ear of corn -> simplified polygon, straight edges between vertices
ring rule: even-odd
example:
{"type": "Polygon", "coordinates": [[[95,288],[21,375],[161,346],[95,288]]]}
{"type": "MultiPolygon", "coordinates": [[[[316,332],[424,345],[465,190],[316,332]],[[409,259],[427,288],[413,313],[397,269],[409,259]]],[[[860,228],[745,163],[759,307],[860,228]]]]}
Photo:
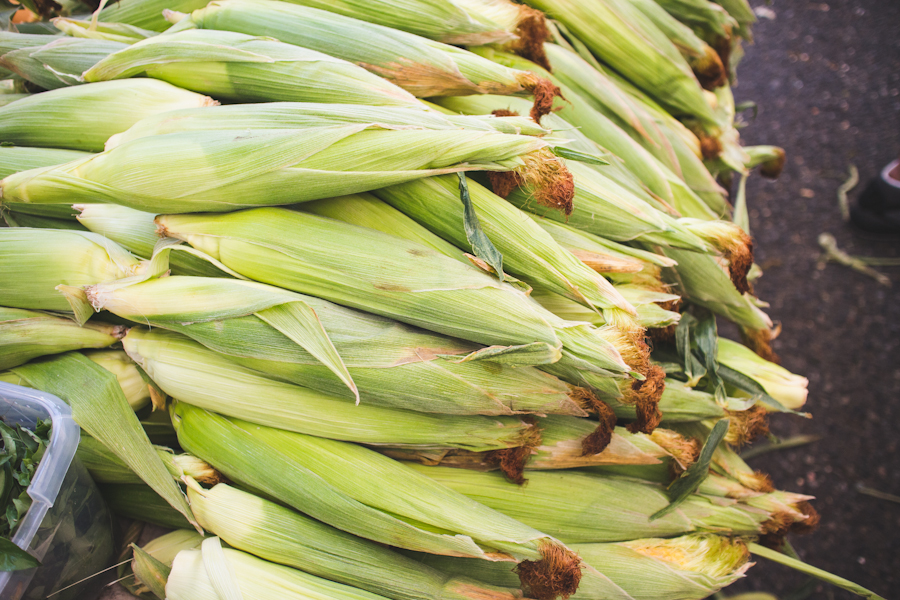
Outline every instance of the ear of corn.
{"type": "Polygon", "coordinates": [[[75,38],[80,38],[118,42],[130,45],[144,39],[155,36],[157,32],[122,23],[112,22],[99,22],[93,23],[89,20],[79,20],[63,17],[58,17],[52,20],[53,25],[66,34],[75,38]]]}
{"type": "MultiPolygon", "coordinates": [[[[272,562],[300,569],[316,576],[352,586],[396,600],[484,599],[513,600],[516,596],[509,590],[479,583],[465,577],[452,577],[368,540],[351,535],[274,503],[225,484],[219,484],[208,490],[189,484],[188,495],[193,510],[203,527],[233,547],[272,562]]],[[[520,585],[516,577],[515,588],[520,585]]]]}
{"type": "MultiPolygon", "coordinates": [[[[640,327],[648,329],[655,329],[677,324],[680,319],[680,313],[667,310],[660,305],[680,298],[679,296],[657,292],[638,287],[622,286],[616,286],[616,290],[634,306],[636,311],[635,323],[640,327]]],[[[561,318],[570,321],[585,321],[599,327],[617,322],[608,320],[603,316],[563,296],[546,290],[536,289],[532,294],[533,298],[546,309],[561,318]]]]}
{"type": "Polygon", "coordinates": [[[636,537],[671,536],[697,531],[728,532],[734,535],[756,535],[767,530],[770,519],[778,516],[756,508],[743,505],[722,506],[698,495],[693,495],[680,505],[678,511],[652,521],[649,517],[670,503],[663,487],[623,478],[551,471],[529,471],[527,486],[518,486],[505,480],[502,475],[462,469],[423,466],[412,463],[410,467],[471,498],[522,522],[549,532],[566,543],[590,543],[628,540],[636,537]],[[561,506],[571,507],[563,512],[554,508],[561,506]]]}
{"type": "MultiPolygon", "coordinates": [[[[573,544],[587,564],[593,567],[598,573],[586,572],[577,592],[571,597],[576,600],[598,600],[617,597],[623,594],[632,599],[649,600],[668,600],[675,597],[684,600],[701,600],[742,577],[753,564],[749,562],[749,554],[743,541],[710,534],[692,534],[669,539],[647,538],[615,543],[573,544]]],[[[439,556],[417,555],[425,563],[452,573],[469,573],[477,579],[499,585],[513,582],[515,576],[500,564],[439,556]]]]}
{"type": "Polygon", "coordinates": [[[703,163],[699,139],[679,122],[673,119],[661,109],[655,112],[620,88],[618,82],[590,64],[570,50],[554,44],[547,44],[546,48],[557,78],[594,108],[612,120],[642,146],[688,185],[718,216],[726,212],[725,191],[717,182],[703,163]]]}
{"type": "Polygon", "coordinates": [[[788,409],[799,409],[805,404],[808,393],[808,379],[792,373],[779,365],[764,359],[745,346],[724,338],[718,338],[717,362],[747,376],[763,387],[768,394],[777,400],[788,409]]]}
{"type": "Polygon", "coordinates": [[[388,128],[442,130],[465,129],[527,135],[542,136],[551,133],[527,117],[509,117],[446,115],[416,108],[304,102],[271,102],[262,104],[246,105],[240,104],[174,111],[144,118],[125,132],[112,136],[105,148],[110,149],[140,137],[190,131],[264,129],[285,129],[357,124],[379,124],[388,128]]]}
{"type": "MultiPolygon", "coordinates": [[[[149,387],[133,361],[122,350],[93,350],[84,353],[89,359],[115,375],[132,409],[137,411],[150,404],[151,398],[149,387]]],[[[92,324],[85,324],[83,328],[88,329],[92,324]]],[[[125,329],[118,326],[120,330],[125,329]]]]}
{"type": "Polygon", "coordinates": [[[23,364],[37,357],[88,348],[104,348],[118,342],[124,333],[124,327],[98,323],[80,327],[76,323],[69,319],[35,311],[12,308],[0,307],[0,370],[23,364]]]}
{"type": "Polygon", "coordinates": [[[175,600],[219,600],[223,598],[247,598],[272,596],[288,600],[320,599],[347,600],[380,600],[382,596],[316,577],[297,570],[271,563],[237,550],[219,548],[215,559],[209,556],[209,543],[220,543],[218,538],[208,538],[201,544],[201,550],[183,550],[175,557],[165,588],[166,599],[175,600]]]}
{"type": "MultiPolygon", "coordinates": [[[[46,45],[51,38],[45,35],[19,33],[11,31],[0,31],[0,56],[9,52],[23,48],[27,48],[46,45]]],[[[12,74],[12,72],[0,65],[0,78],[5,79],[9,78],[12,74]]]]}
{"type": "Polygon", "coordinates": [[[314,8],[266,0],[220,0],[190,14],[190,24],[198,28],[232,31],[250,35],[267,35],[282,41],[348,61],[388,80],[418,97],[487,93],[510,94],[534,92],[540,81],[532,74],[507,68],[464,50],[404,32],[314,8]]]}
{"type": "Polygon", "coordinates": [[[271,38],[255,37],[233,32],[205,30],[186,30],[142,40],[105,58],[83,74],[87,82],[104,81],[144,75],[225,100],[244,101],[336,101],[344,103],[398,106],[417,106],[418,102],[411,94],[355,65],[312,50],[280,42],[271,38]]]}
{"type": "Polygon", "coordinates": [[[546,12],[550,17],[558,19],[601,59],[617,70],[627,73],[633,82],[665,104],[674,114],[692,116],[700,119],[707,128],[716,129],[720,124],[703,95],[702,89],[687,64],[672,44],[654,24],[624,3],[606,1],[589,3],[582,0],[530,0],[529,4],[546,12]]]}
{"type": "MultiPolygon", "coordinates": [[[[596,452],[590,439],[596,435],[597,423],[590,420],[572,417],[549,416],[538,419],[536,426],[540,431],[540,440],[530,448],[531,453],[524,465],[525,469],[551,470],[580,468],[604,465],[653,465],[660,464],[673,458],[666,446],[671,447],[677,445],[667,441],[667,435],[681,438],[677,433],[656,429],[650,436],[640,433],[632,434],[622,427],[616,427],[602,451],[596,452]],[[654,440],[665,442],[664,446],[654,440]]],[[[385,454],[399,460],[413,460],[423,464],[488,471],[499,469],[501,465],[489,455],[455,450],[415,450],[391,448],[380,450],[385,454]]],[[[692,457],[683,457],[681,465],[686,468],[692,462],[692,457]]]]}
{"type": "MultiPolygon", "coordinates": [[[[570,189],[558,185],[570,175],[550,151],[547,142],[535,137],[494,132],[455,130],[390,130],[375,125],[355,124],[304,129],[251,130],[240,136],[229,130],[176,133],[139,138],[100,154],[60,166],[26,171],[6,177],[1,184],[5,201],[47,203],[107,201],[150,212],[183,211],[226,211],[262,205],[288,204],[363,191],[434,175],[468,170],[519,171],[526,182],[526,188],[558,207],[571,203],[570,189]],[[148,174],[158,169],[168,175],[148,180],[148,174]]],[[[95,87],[80,86],[50,93],[95,87]]]]}
{"type": "Polygon", "coordinates": [[[178,331],[241,364],[279,379],[350,400],[355,396],[328,368],[265,320],[253,315],[252,291],[271,302],[299,299],[311,305],[359,388],[362,403],[451,414],[513,414],[519,412],[556,413],[584,416],[577,400],[585,393],[533,368],[504,366],[501,356],[494,361],[462,360],[480,349],[477,345],[417,330],[394,321],[342,307],[314,297],[298,295],[253,283],[205,278],[187,278],[171,276],[129,286],[96,286],[89,291],[96,305],[122,317],[147,325],[178,331]]]}
{"type": "Polygon", "coordinates": [[[310,389],[277,381],[240,366],[188,339],[170,332],[144,331],[134,328],[123,341],[126,351],[167,394],[189,404],[259,424],[326,438],[376,445],[393,445],[417,447],[455,447],[479,451],[496,450],[523,445],[532,426],[516,417],[505,417],[432,415],[424,413],[362,404],[356,406],[351,402],[310,389]]]}
{"type": "Polygon", "coordinates": [[[221,417],[179,402],[174,408],[174,419],[182,446],[209,461],[234,481],[262,492],[311,516],[350,533],[398,547],[429,552],[494,560],[536,561],[519,574],[527,585],[533,576],[554,576],[557,583],[546,597],[570,593],[577,587],[578,558],[556,541],[542,533],[468,499],[390,459],[359,446],[272,429],[221,417]],[[260,472],[260,460],[267,465],[266,473],[260,472]]]}
{"type": "MultiPolygon", "coordinates": [[[[628,313],[633,312],[633,307],[619,295],[608,281],[588,268],[570,253],[559,247],[552,238],[522,212],[478,184],[469,184],[469,193],[472,204],[487,235],[503,255],[505,264],[512,273],[552,290],[595,310],[616,308],[628,313]]],[[[448,177],[431,178],[378,190],[373,193],[386,202],[460,248],[468,247],[465,232],[463,205],[459,200],[457,182],[448,177]]]]}
{"type": "MultiPolygon", "coordinates": [[[[148,259],[152,258],[154,246],[159,239],[156,233],[155,214],[145,212],[114,204],[81,204],[73,206],[64,205],[70,213],[75,213],[78,222],[89,230],[120,245],[138,257],[148,259]]],[[[206,260],[184,252],[177,252],[169,256],[169,262],[173,274],[190,276],[223,277],[229,275],[206,260]]],[[[31,210],[58,206],[54,205],[30,204],[25,203],[15,205],[12,210],[31,210]]]]}
{"type": "Polygon", "coordinates": [[[593,363],[592,369],[630,371],[609,342],[590,326],[558,320],[525,297],[520,291],[501,283],[484,272],[441,255],[424,246],[370,230],[311,215],[276,209],[262,209],[217,216],[163,216],[156,219],[166,234],[181,239],[255,280],[274,284],[303,293],[312,294],[450,336],[485,344],[526,345],[539,342],[559,349],[561,343],[571,355],[593,363]],[[302,239],[280,235],[277,231],[290,231],[301,226],[305,233],[302,239]],[[360,250],[349,256],[341,240],[345,235],[360,250]],[[281,240],[263,245],[257,240],[281,240]],[[435,314],[434,307],[441,306],[441,315],[435,314]],[[265,255],[280,257],[273,261],[265,255]]]}
{"type": "Polygon", "coordinates": [[[206,106],[213,102],[210,98],[174,87],[164,82],[143,79],[89,85],[72,86],[33,95],[0,108],[0,140],[20,145],[91,151],[101,151],[108,137],[125,130],[145,116],[177,109],[206,106]],[[104,115],[99,121],[96,115],[104,115]]]}
{"type": "Polygon", "coordinates": [[[0,64],[24,79],[42,88],[50,90],[70,86],[82,84],[81,74],[105,57],[128,45],[118,42],[64,37],[51,41],[44,46],[25,48],[9,52],[0,56],[0,64]]]}
{"type": "Polygon", "coordinates": [[[0,277],[4,282],[0,294],[0,305],[43,310],[69,311],[70,307],[64,296],[55,289],[59,285],[79,286],[132,276],[140,270],[140,261],[116,244],[90,232],[45,229],[3,228],[0,232],[0,277]]]}

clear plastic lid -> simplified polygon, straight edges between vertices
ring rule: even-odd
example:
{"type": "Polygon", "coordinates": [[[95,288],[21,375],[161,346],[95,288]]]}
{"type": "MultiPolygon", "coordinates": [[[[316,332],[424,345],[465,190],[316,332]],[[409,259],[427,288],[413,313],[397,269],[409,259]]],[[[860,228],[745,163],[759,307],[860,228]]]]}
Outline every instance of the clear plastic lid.
{"type": "MultiPolygon", "coordinates": [[[[28,552],[35,535],[49,510],[53,505],[78,447],[80,436],[80,429],[73,419],[70,407],[56,396],[36,390],[0,382],[0,417],[8,424],[33,428],[38,420],[50,418],[52,422],[50,442],[37,468],[27,492],[33,502],[10,540],[18,546],[28,552]]],[[[0,572],[0,593],[1,595],[14,572],[0,572]]],[[[40,560],[44,556],[35,556],[40,560]]]]}

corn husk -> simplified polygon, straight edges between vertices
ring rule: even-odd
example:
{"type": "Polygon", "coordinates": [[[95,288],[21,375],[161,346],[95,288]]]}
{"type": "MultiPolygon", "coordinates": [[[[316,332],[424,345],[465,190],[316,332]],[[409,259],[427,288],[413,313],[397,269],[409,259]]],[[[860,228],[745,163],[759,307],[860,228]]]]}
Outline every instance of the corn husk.
{"type": "MultiPolygon", "coordinates": [[[[473,207],[486,234],[503,256],[505,265],[514,275],[563,295],[598,312],[604,309],[614,309],[633,314],[634,308],[618,294],[609,282],[582,263],[573,255],[557,245],[551,236],[545,232],[525,214],[478,184],[469,184],[469,195],[473,207]]],[[[373,194],[417,221],[433,232],[461,248],[468,247],[463,206],[458,197],[458,182],[449,177],[431,178],[378,190],[373,194]]]]}
{"type": "Polygon", "coordinates": [[[270,597],[276,597],[286,600],[326,599],[341,600],[381,600],[381,596],[313,576],[300,571],[265,561],[240,551],[222,548],[218,538],[208,538],[202,542],[200,550],[182,550],[175,558],[165,586],[165,597],[170,600],[218,600],[229,595],[246,600],[260,600],[270,597]],[[209,547],[213,542],[217,551],[213,554],[209,547]]]}
{"type": "Polygon", "coordinates": [[[260,104],[241,104],[175,111],[145,118],[123,133],[113,136],[106,144],[107,150],[141,137],[191,131],[266,129],[287,129],[376,123],[398,129],[453,130],[457,129],[527,135],[542,137],[551,133],[526,117],[495,117],[491,115],[448,115],[416,108],[327,103],[272,102],[260,104]]]}
{"type": "Polygon", "coordinates": [[[585,416],[580,402],[590,394],[522,364],[504,365],[502,356],[490,361],[461,360],[479,350],[480,346],[415,329],[388,319],[338,306],[323,300],[247,282],[171,276],[125,287],[99,286],[88,290],[95,304],[119,316],[157,328],[170,329],[183,334],[238,363],[281,380],[325,392],[333,396],[352,400],[355,394],[321,362],[278,329],[282,324],[274,318],[264,319],[251,313],[267,303],[253,305],[251,291],[271,303],[301,301],[311,306],[358,387],[362,404],[452,414],[512,415],[518,413],[549,413],[585,416]]]}
{"type": "Polygon", "coordinates": [[[782,367],[761,357],[748,348],[736,342],[723,338],[718,338],[718,344],[717,361],[722,364],[748,377],[763,387],[767,394],[779,401],[786,408],[796,410],[802,407],[806,402],[808,394],[808,379],[794,374],[782,367]]]}
{"type": "Polygon", "coordinates": [[[331,102],[394,106],[419,106],[418,101],[409,93],[360,67],[315,51],[280,42],[271,38],[255,37],[233,32],[205,30],[186,30],[142,40],[105,58],[83,74],[84,80],[90,82],[105,81],[144,75],[224,100],[243,102],[290,101],[331,102]]]}
{"type": "Polygon", "coordinates": [[[663,253],[679,263],[669,275],[677,286],[678,292],[684,299],[704,307],[730,320],[743,327],[754,330],[768,331],[772,326],[771,320],[757,304],[755,299],[748,293],[741,294],[736,288],[730,276],[714,257],[673,248],[666,248],[663,253]]]}
{"type": "Polygon", "coordinates": [[[559,320],[528,299],[524,293],[474,267],[468,267],[419,244],[325,218],[279,209],[259,209],[252,211],[213,216],[158,216],[157,222],[167,235],[183,240],[240,273],[255,280],[314,295],[440,333],[488,345],[519,346],[550,351],[545,362],[555,362],[561,350],[584,368],[608,374],[632,371],[612,345],[591,326],[559,320]],[[279,230],[296,231],[299,226],[304,232],[303,239],[278,235],[279,230]],[[352,257],[345,252],[348,247],[357,249],[352,257]],[[353,242],[341,242],[345,236],[353,242]]]}
{"type": "MultiPolygon", "coordinates": [[[[679,296],[636,286],[616,286],[616,290],[634,306],[637,314],[635,321],[638,326],[647,329],[664,328],[678,323],[680,319],[680,313],[674,311],[666,310],[662,305],[680,300],[679,296]]],[[[610,322],[605,317],[565,297],[550,291],[541,289],[535,289],[532,296],[541,306],[561,318],[570,321],[585,321],[599,327],[609,324],[615,324],[615,321],[610,322]]]]}
{"type": "Polygon", "coordinates": [[[142,330],[134,327],[123,341],[125,350],[164,392],[181,401],[225,415],[268,426],[320,437],[368,444],[433,448],[459,448],[477,451],[499,450],[524,445],[533,426],[515,417],[506,417],[431,415],[426,413],[355,403],[306,388],[281,382],[240,366],[188,339],[171,332],[142,330]]]}
{"type": "Polygon", "coordinates": [[[107,56],[128,46],[119,42],[62,37],[42,46],[25,48],[13,51],[0,55],[0,65],[41,88],[49,90],[85,83],[80,79],[82,73],[107,56]]]}
{"type": "MultiPolygon", "coordinates": [[[[13,205],[12,210],[31,210],[59,206],[68,208],[69,212],[75,214],[77,221],[87,229],[120,245],[136,256],[145,259],[151,259],[155,245],[159,238],[156,233],[155,214],[145,212],[114,204],[78,204],[74,205],[30,204],[25,203],[13,205]]],[[[177,252],[169,257],[171,272],[176,275],[216,277],[225,277],[230,275],[203,258],[182,252],[177,252]]]]}
{"type": "MultiPolygon", "coordinates": [[[[536,426],[540,431],[540,440],[530,447],[530,454],[523,466],[527,469],[549,470],[582,468],[604,465],[655,465],[669,462],[674,456],[668,450],[680,445],[681,436],[677,433],[657,428],[650,436],[640,433],[632,434],[623,427],[616,427],[601,451],[595,453],[596,422],[575,417],[549,416],[537,420],[536,426]]],[[[389,448],[380,450],[385,454],[399,460],[416,461],[424,465],[472,469],[480,471],[493,471],[503,467],[489,455],[455,450],[430,451],[389,448]]],[[[680,455],[674,458],[681,469],[687,468],[693,461],[693,455],[680,455]]]]}
{"type": "Polygon", "coordinates": [[[652,521],[649,517],[670,503],[663,487],[631,479],[566,472],[531,471],[527,486],[518,486],[505,480],[502,475],[462,469],[423,466],[411,463],[411,467],[458,492],[531,526],[540,527],[566,543],[591,543],[632,540],[641,537],[663,537],[695,532],[719,532],[734,535],[756,535],[769,529],[768,522],[775,516],[763,510],[743,505],[722,506],[696,494],[691,496],[673,512],[652,521]]]}
{"type": "Polygon", "coordinates": [[[714,89],[726,83],[728,73],[726,67],[714,48],[709,45],[690,28],[671,15],[660,5],[653,0],[631,0],[630,3],[620,3],[620,6],[626,6],[630,9],[638,11],[662,32],[678,50],[685,59],[704,88],[710,90],[714,89]]]}
{"type": "Polygon", "coordinates": [[[14,213],[9,211],[2,214],[3,220],[8,227],[20,227],[50,229],[60,229],[80,231],[86,231],[88,230],[76,221],[30,214],[26,213],[14,213]]]}
{"type": "Polygon", "coordinates": [[[116,244],[93,233],[61,230],[18,228],[0,228],[0,278],[5,282],[0,291],[0,305],[4,306],[39,310],[70,311],[70,306],[65,297],[56,290],[57,285],[82,286],[136,275],[140,269],[140,261],[116,244]]]}
{"type": "Polygon", "coordinates": [[[546,49],[554,68],[555,76],[594,108],[614,122],[664,165],[680,178],[719,216],[726,212],[726,192],[716,181],[703,163],[699,140],[678,121],[653,111],[620,88],[616,81],[572,51],[554,44],[547,44],[546,49]]]}
{"type": "MultiPolygon", "coordinates": [[[[65,150],[50,148],[38,148],[13,146],[11,147],[0,147],[0,178],[25,170],[61,164],[85,157],[86,153],[70,150],[65,150]]],[[[4,203],[5,208],[9,203],[4,203]]]]}
{"type": "MultiPolygon", "coordinates": [[[[352,124],[298,129],[249,130],[238,136],[231,130],[174,133],[139,138],[92,157],[59,166],[22,172],[7,177],[2,183],[3,199],[13,202],[53,203],[110,202],[149,212],[227,211],[263,205],[289,204],[373,189],[429,176],[470,170],[515,171],[525,180],[525,188],[550,207],[565,207],[571,204],[571,188],[559,184],[572,178],[559,159],[552,154],[546,141],[530,136],[466,130],[398,130],[374,124],[352,124]],[[154,171],[165,172],[167,176],[148,178],[154,171]],[[197,160],[204,160],[204,168],[198,168],[197,160]],[[248,152],[255,160],[247,162],[248,152]]],[[[78,86],[71,91],[93,86],[78,86]]]]}
{"type": "Polygon", "coordinates": [[[110,22],[99,22],[94,23],[90,20],[80,20],[63,17],[58,17],[52,20],[54,26],[68,35],[77,38],[111,41],[130,45],[144,39],[155,36],[157,32],[122,23],[110,22]]]}
{"type": "Polygon", "coordinates": [[[81,327],[69,319],[35,311],[12,308],[0,307],[0,370],[23,364],[37,357],[85,348],[103,348],[118,342],[125,332],[123,327],[99,323],[81,327]]]}
{"type": "MultiPolygon", "coordinates": [[[[633,600],[701,600],[741,578],[754,563],[749,563],[749,553],[744,542],[717,535],[691,534],[670,539],[648,538],[624,542],[574,545],[586,562],[608,579],[601,579],[587,572],[577,592],[571,597],[575,600],[600,600],[622,594],[633,600]],[[619,589],[611,594],[610,585],[616,585],[619,589]]],[[[464,559],[437,556],[417,555],[424,562],[452,573],[467,572],[480,580],[502,585],[515,579],[514,575],[501,565],[464,559]]]]}
{"type": "MultiPolygon", "coordinates": [[[[76,455],[88,470],[94,482],[106,484],[142,484],[141,478],[129,468],[126,464],[99,441],[82,431],[76,455]]],[[[183,477],[189,477],[208,485],[213,485],[221,481],[221,475],[204,462],[188,454],[177,455],[169,448],[155,446],[156,452],[174,479],[180,482],[183,477]]]]}
{"type": "Polygon", "coordinates": [[[542,533],[470,500],[386,457],[359,446],[272,429],[221,417],[179,402],[174,407],[174,420],[182,447],[208,461],[236,483],[253,488],[332,526],[368,539],[407,549],[492,560],[536,561],[520,567],[520,577],[527,585],[536,577],[555,576],[558,584],[539,595],[548,599],[560,594],[572,593],[577,587],[578,559],[559,543],[542,533]]]}
{"type": "Polygon", "coordinates": [[[72,86],[33,95],[0,108],[0,140],[20,145],[91,151],[101,151],[108,137],[125,130],[145,116],[177,109],[207,106],[212,103],[211,98],[177,88],[164,82],[145,79],[136,79],[127,81],[105,82],[101,84],[72,86]],[[95,118],[102,113],[103,119],[95,118]]]}
{"type": "MultiPolygon", "coordinates": [[[[9,52],[20,49],[45,45],[52,39],[45,35],[39,34],[28,34],[11,31],[0,31],[0,56],[9,52]]],[[[8,79],[13,73],[0,65],[0,79],[8,79]]]]}
{"type": "Polygon", "coordinates": [[[778,179],[785,164],[786,157],[784,149],[777,146],[767,145],[745,146],[744,151],[750,160],[745,165],[747,169],[752,169],[759,166],[761,175],[769,179],[778,179]]]}
{"type": "Polygon", "coordinates": [[[537,105],[552,105],[553,86],[531,73],[507,68],[467,51],[401,31],[313,8],[268,0],[222,0],[213,2],[189,15],[169,15],[170,20],[181,18],[177,26],[232,31],[250,35],[266,35],[287,43],[323,53],[358,65],[419,97],[492,93],[499,94],[537,94],[537,105]]]}
{"type": "MultiPolygon", "coordinates": [[[[133,410],[137,411],[151,403],[151,396],[149,387],[133,361],[122,350],[95,350],[84,352],[85,356],[105,369],[115,374],[120,386],[133,410]]],[[[88,328],[91,324],[86,324],[82,327],[88,328]]]]}
{"type": "Polygon", "coordinates": [[[676,115],[689,115],[702,121],[705,127],[716,129],[719,124],[704,96],[703,91],[687,63],[666,36],[649,20],[628,4],[611,1],[589,2],[582,0],[530,0],[528,4],[544,11],[551,17],[559,20],[603,61],[620,72],[626,73],[634,83],[655,97],[676,115]]]}
{"type": "Polygon", "coordinates": [[[118,516],[152,524],[167,528],[180,529],[193,528],[183,515],[173,508],[149,486],[144,484],[99,484],[98,489],[112,512],[118,516]]]}
{"type": "MultiPolygon", "coordinates": [[[[485,599],[514,600],[520,592],[482,584],[466,577],[451,577],[371,541],[351,535],[272,502],[225,484],[219,484],[208,490],[189,484],[188,495],[193,510],[204,528],[233,547],[272,562],[296,568],[316,576],[352,586],[396,600],[485,599]]],[[[513,587],[520,586],[517,577],[513,587]]]]}

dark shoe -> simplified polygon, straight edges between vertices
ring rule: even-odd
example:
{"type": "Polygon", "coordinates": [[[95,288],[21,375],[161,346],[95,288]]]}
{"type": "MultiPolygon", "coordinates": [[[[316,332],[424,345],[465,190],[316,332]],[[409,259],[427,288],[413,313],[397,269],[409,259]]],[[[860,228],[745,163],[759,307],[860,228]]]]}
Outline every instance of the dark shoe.
{"type": "Polygon", "coordinates": [[[852,224],[862,230],[873,233],[881,233],[900,234],[900,159],[885,166],[878,177],[870,181],[860,196],[855,206],[850,207],[850,219],[852,224]]]}

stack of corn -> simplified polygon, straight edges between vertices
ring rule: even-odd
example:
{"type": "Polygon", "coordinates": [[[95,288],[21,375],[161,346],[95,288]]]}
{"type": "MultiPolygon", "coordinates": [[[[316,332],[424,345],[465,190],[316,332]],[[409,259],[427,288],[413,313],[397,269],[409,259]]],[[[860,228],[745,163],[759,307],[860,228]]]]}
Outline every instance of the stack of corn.
{"type": "Polygon", "coordinates": [[[89,7],[72,1],[25,6],[53,20],[29,33],[0,33],[0,190],[5,227],[0,233],[0,381],[45,389],[70,401],[85,432],[78,452],[116,513],[178,530],[135,552],[123,580],[134,593],[158,598],[333,598],[413,600],[701,599],[745,576],[753,552],[785,548],[785,534],[812,530],[818,519],[809,497],[780,490],[744,463],[735,450],[765,433],[770,412],[802,414],[807,380],[780,367],[770,347],[772,324],[752,290],[755,268],[742,191],[730,199],[727,189],[757,166],[776,177],[783,152],[773,147],[741,148],[730,84],[753,18],[742,0],[527,0],[264,0],[126,0],[89,7]],[[737,323],[746,345],[717,337],[716,317],[737,323]]]}

